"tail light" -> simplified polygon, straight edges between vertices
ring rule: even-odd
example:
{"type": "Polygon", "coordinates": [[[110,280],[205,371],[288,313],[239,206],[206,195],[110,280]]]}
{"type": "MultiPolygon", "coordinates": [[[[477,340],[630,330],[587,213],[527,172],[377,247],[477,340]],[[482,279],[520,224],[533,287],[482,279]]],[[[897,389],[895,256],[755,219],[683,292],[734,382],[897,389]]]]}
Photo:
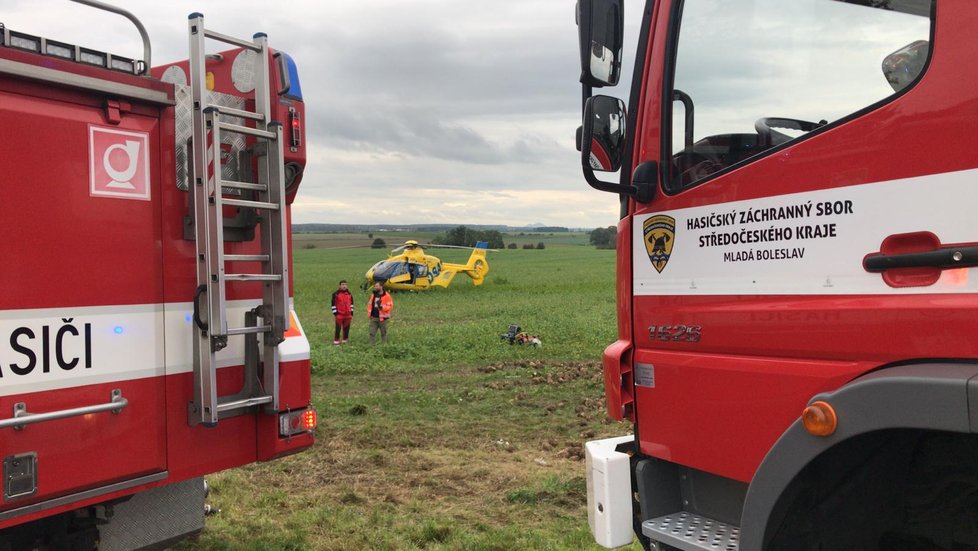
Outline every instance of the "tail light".
{"type": "Polygon", "coordinates": [[[289,108],[290,130],[290,146],[293,152],[301,145],[301,120],[299,112],[294,108],[289,108]]]}
{"type": "Polygon", "coordinates": [[[301,433],[310,431],[316,428],[317,424],[317,412],[312,408],[304,408],[306,409],[295,410],[281,414],[279,420],[280,436],[285,437],[292,436],[301,433]]]}

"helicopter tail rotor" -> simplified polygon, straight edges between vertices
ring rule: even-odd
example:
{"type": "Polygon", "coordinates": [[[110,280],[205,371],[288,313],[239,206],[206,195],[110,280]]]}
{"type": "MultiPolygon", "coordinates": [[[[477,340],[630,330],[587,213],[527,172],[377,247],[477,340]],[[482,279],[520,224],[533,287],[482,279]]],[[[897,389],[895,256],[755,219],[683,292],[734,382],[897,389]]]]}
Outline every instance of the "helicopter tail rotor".
{"type": "Polygon", "coordinates": [[[484,242],[478,242],[462,271],[471,277],[475,286],[481,285],[489,271],[489,266],[486,257],[486,253],[488,250],[488,243],[484,242]]]}

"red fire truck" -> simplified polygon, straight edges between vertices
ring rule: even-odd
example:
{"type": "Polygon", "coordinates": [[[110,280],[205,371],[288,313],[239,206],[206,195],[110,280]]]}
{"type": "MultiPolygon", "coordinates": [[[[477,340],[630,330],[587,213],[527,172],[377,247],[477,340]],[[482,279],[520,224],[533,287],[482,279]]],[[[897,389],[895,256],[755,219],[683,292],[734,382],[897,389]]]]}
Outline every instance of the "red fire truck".
{"type": "Polygon", "coordinates": [[[0,189],[2,193],[0,308],[0,456],[4,480],[0,502],[0,549],[137,549],[162,545],[203,528],[206,487],[202,475],[310,448],[317,419],[310,402],[309,345],[291,305],[290,209],[305,163],[302,93],[295,63],[287,54],[270,49],[264,33],[243,41],[205,28],[202,14],[189,15],[189,60],[153,68],[149,40],[141,23],[130,13],[93,0],[75,1],[129,17],[143,38],[143,58],[134,59],[0,26],[0,189]]]}
{"type": "Polygon", "coordinates": [[[695,550],[953,550],[978,548],[978,265],[978,225],[970,208],[978,202],[978,154],[973,136],[978,124],[978,72],[974,68],[978,4],[969,0],[649,0],[635,10],[642,18],[628,104],[591,91],[618,83],[622,58],[623,0],[578,0],[585,120],[579,138],[584,176],[594,188],[621,196],[617,270],[618,340],[603,352],[608,415],[633,423],[634,435],[586,443],[589,519],[596,540],[608,548],[631,543],[634,531],[645,548],[695,550]],[[600,180],[594,172],[620,170],[618,181],[600,180]]]}

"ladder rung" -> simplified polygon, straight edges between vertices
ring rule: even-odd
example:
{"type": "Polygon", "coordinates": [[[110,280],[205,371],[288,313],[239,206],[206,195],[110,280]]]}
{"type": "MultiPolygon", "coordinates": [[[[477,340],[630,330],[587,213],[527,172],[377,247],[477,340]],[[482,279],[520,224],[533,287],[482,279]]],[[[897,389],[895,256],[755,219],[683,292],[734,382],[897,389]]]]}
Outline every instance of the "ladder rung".
{"type": "Polygon", "coordinates": [[[272,396],[262,396],[258,397],[250,398],[223,403],[218,404],[217,409],[218,412],[230,411],[264,404],[272,402],[272,396]]]}
{"type": "Polygon", "coordinates": [[[278,274],[226,274],[223,278],[227,281],[278,281],[282,280],[282,276],[278,274]]]}
{"type": "Polygon", "coordinates": [[[221,122],[216,123],[220,129],[243,134],[270,139],[275,139],[276,135],[275,133],[258,129],[237,125],[221,122]]]}
{"type": "Polygon", "coordinates": [[[251,261],[268,262],[270,258],[269,259],[269,255],[238,255],[226,254],[223,259],[228,262],[238,262],[251,261]]]}
{"type": "Polygon", "coordinates": [[[252,42],[232,37],[224,34],[209,30],[205,30],[204,33],[205,37],[211,38],[220,41],[233,45],[236,45],[259,53],[261,52],[261,48],[252,42]]]}
{"type": "Polygon", "coordinates": [[[224,106],[214,105],[209,105],[208,108],[214,110],[223,115],[233,116],[243,118],[259,121],[264,121],[264,116],[260,113],[236,109],[224,106]]]}
{"type": "Polygon", "coordinates": [[[235,335],[253,334],[269,332],[273,329],[269,326],[257,326],[253,327],[232,328],[228,329],[226,335],[230,336],[235,335]]]}
{"type": "Polygon", "coordinates": [[[222,187],[249,190],[255,190],[265,192],[268,190],[267,185],[265,184],[227,180],[222,179],[221,183],[222,187]]]}
{"type": "Polygon", "coordinates": [[[272,203],[237,199],[223,198],[222,201],[225,205],[233,206],[246,207],[269,210],[280,210],[279,205],[272,203]]]}

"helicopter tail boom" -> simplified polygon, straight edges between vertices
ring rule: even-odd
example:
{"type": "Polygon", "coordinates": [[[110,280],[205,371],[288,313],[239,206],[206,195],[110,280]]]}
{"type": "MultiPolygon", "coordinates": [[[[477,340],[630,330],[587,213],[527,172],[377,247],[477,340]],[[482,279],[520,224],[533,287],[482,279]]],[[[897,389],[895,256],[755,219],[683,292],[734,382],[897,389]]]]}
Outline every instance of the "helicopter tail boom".
{"type": "Polygon", "coordinates": [[[473,250],[466,264],[443,264],[441,275],[432,282],[433,284],[447,287],[456,273],[463,273],[467,275],[473,280],[473,284],[477,286],[482,284],[489,270],[489,266],[486,257],[488,246],[488,242],[478,242],[473,250]]]}

